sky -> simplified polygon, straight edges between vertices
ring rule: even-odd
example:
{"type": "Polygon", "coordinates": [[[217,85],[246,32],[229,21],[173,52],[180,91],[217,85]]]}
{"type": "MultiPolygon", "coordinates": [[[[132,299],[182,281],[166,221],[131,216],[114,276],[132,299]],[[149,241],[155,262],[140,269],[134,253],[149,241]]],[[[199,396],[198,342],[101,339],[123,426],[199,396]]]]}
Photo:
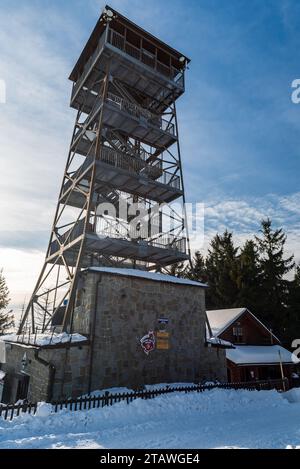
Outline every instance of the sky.
{"type": "MultiPolygon", "coordinates": [[[[205,247],[214,234],[228,229],[234,233],[235,243],[240,244],[258,232],[261,219],[270,216],[275,227],[283,227],[287,234],[287,253],[293,253],[300,261],[300,195],[299,180],[300,106],[291,101],[291,82],[300,77],[299,57],[300,43],[300,2],[296,0],[179,0],[111,0],[110,5],[192,59],[186,74],[186,93],[179,99],[177,107],[187,201],[204,203],[205,247]]],[[[29,297],[43,263],[75,118],[75,111],[69,108],[71,86],[68,77],[105,4],[96,0],[0,0],[0,98],[2,83],[6,84],[6,102],[0,104],[0,266],[4,271],[11,294],[11,305],[16,312],[29,297]]]]}

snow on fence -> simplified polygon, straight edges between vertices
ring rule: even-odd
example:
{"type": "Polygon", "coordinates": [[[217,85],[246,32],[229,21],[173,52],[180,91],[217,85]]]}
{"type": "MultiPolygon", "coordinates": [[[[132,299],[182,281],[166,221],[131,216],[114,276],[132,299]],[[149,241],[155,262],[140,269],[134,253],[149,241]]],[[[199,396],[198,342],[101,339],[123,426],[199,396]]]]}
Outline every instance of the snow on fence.
{"type": "MultiPolygon", "coordinates": [[[[139,398],[144,399],[151,399],[161,395],[176,392],[182,392],[186,393],[193,392],[202,392],[214,389],[231,389],[236,390],[240,389],[252,391],[257,390],[270,390],[274,389],[278,391],[283,391],[288,389],[288,378],[274,380],[228,383],[209,384],[205,385],[198,384],[187,386],[179,386],[173,387],[169,384],[164,388],[128,392],[111,394],[107,390],[103,395],[97,396],[91,396],[75,398],[71,398],[52,402],[53,409],[54,413],[66,408],[71,411],[86,410],[112,405],[117,402],[126,401],[128,404],[134,400],[139,398]]],[[[18,404],[0,404],[0,417],[11,420],[22,413],[35,414],[37,410],[38,404],[34,403],[23,402],[18,404]]]]}

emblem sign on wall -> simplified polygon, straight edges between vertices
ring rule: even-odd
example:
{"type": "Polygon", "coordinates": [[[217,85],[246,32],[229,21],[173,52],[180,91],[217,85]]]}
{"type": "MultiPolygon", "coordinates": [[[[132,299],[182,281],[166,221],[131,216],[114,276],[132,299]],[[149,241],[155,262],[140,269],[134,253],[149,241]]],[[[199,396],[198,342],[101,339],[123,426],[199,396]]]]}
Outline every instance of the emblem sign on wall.
{"type": "Polygon", "coordinates": [[[167,330],[167,326],[169,322],[168,318],[158,318],[158,329],[155,333],[152,329],[145,335],[140,339],[140,344],[143,350],[147,355],[155,349],[160,350],[170,350],[170,344],[169,340],[170,336],[169,332],[167,330]]]}
{"type": "Polygon", "coordinates": [[[149,331],[148,334],[144,335],[140,340],[140,343],[143,350],[148,356],[149,354],[149,353],[155,349],[155,335],[154,331],[149,331]]]}

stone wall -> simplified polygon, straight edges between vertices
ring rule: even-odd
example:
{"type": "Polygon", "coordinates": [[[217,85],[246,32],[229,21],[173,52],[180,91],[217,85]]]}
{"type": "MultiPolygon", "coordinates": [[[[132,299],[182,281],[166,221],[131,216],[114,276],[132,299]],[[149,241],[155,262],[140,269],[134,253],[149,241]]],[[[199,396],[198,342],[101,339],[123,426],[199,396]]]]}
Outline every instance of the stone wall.
{"type": "Polygon", "coordinates": [[[88,374],[88,347],[85,345],[73,345],[69,347],[60,347],[42,348],[32,347],[20,344],[11,343],[7,343],[6,348],[7,362],[1,365],[1,370],[6,372],[4,392],[3,398],[4,402],[15,402],[17,393],[18,382],[25,375],[29,376],[28,400],[33,402],[64,398],[72,396],[74,397],[87,392],[88,374]],[[21,363],[26,353],[25,366],[21,363]]]}
{"type": "Polygon", "coordinates": [[[225,351],[206,347],[204,343],[205,331],[205,289],[201,287],[156,281],[140,278],[129,277],[105,273],[95,273],[89,272],[85,279],[81,303],[76,309],[74,320],[74,330],[83,334],[91,333],[92,351],[92,390],[109,387],[122,386],[138,388],[146,384],[153,384],[163,382],[195,382],[216,378],[226,381],[225,351]],[[169,334],[169,350],[155,350],[146,355],[140,344],[140,339],[151,330],[156,332],[161,328],[159,318],[168,318],[166,329],[169,334]]]}

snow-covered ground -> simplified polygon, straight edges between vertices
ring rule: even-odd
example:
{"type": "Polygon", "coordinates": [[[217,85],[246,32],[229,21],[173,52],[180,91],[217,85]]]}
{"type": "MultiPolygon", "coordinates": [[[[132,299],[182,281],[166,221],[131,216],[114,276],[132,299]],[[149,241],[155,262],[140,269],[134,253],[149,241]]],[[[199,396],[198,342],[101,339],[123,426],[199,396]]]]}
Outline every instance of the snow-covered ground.
{"type": "Polygon", "coordinates": [[[177,393],[166,395],[150,400],[136,400],[128,405],[123,401],[110,407],[85,411],[72,412],[64,410],[56,414],[51,414],[51,406],[44,403],[40,404],[36,416],[23,415],[10,422],[0,419],[0,448],[175,448],[288,448],[300,446],[300,389],[292,390],[285,394],[269,391],[220,390],[216,389],[202,393],[177,393]]]}

